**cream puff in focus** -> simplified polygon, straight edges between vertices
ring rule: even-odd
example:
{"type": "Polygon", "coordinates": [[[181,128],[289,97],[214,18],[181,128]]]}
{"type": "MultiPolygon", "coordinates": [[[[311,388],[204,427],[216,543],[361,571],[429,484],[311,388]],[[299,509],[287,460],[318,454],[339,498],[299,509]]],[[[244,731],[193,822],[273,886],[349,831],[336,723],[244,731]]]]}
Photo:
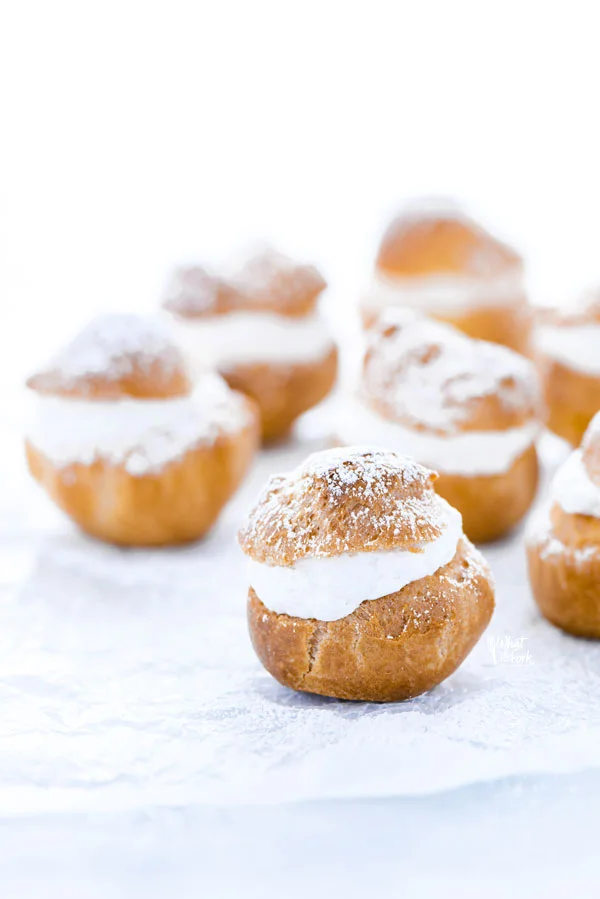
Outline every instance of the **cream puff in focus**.
{"type": "Polygon", "coordinates": [[[585,434],[581,447],[573,452],[556,474],[551,485],[548,504],[532,522],[527,535],[527,554],[530,582],[534,597],[542,613],[549,621],[566,631],[578,636],[600,638],[600,414],[596,414],[585,434]]]}
{"type": "Polygon", "coordinates": [[[600,290],[581,296],[577,304],[568,309],[544,309],[538,314],[534,336],[534,348],[542,379],[548,416],[547,425],[549,429],[572,444],[578,446],[591,419],[600,408],[600,290]]]}
{"type": "Polygon", "coordinates": [[[317,302],[327,284],[313,266],[297,264],[279,253],[264,251],[228,274],[212,274],[200,267],[185,267],[175,271],[168,285],[163,305],[174,317],[176,332],[193,369],[199,359],[203,365],[210,364],[225,378],[231,387],[241,391],[254,399],[259,409],[264,441],[276,440],[287,434],[298,417],[323,399],[333,387],[337,371],[337,352],[327,327],[317,310],[317,302]]]}
{"type": "Polygon", "coordinates": [[[296,690],[347,699],[377,701],[405,700],[428,690],[447,678],[470,652],[490,620],[494,604],[493,582],[487,564],[463,534],[460,514],[432,489],[436,474],[392,452],[368,448],[338,448],[314,454],[288,476],[273,477],[239,533],[240,544],[249,561],[248,619],[253,646],[266,669],[281,683],[296,690]]]}
{"type": "Polygon", "coordinates": [[[389,311],[370,333],[358,390],[344,405],[337,428],[340,442],[353,444],[360,440],[376,443],[412,457],[439,473],[435,490],[461,512],[466,535],[475,542],[485,542],[499,538],[515,527],[532,505],[538,482],[538,460],[535,442],[540,429],[540,400],[537,376],[533,365],[519,354],[496,344],[469,338],[448,325],[410,315],[404,310],[389,311]]]}
{"type": "Polygon", "coordinates": [[[217,374],[205,373],[192,388],[181,353],[159,322],[131,315],[107,315],[93,321],[43,370],[29,379],[32,407],[25,443],[29,469],[55,502],[85,531],[106,541],[124,545],[168,545],[199,539],[209,530],[246,473],[258,444],[257,414],[250,400],[231,390],[217,374]]]}
{"type": "Polygon", "coordinates": [[[531,312],[524,288],[524,273],[522,260],[516,252],[496,239],[453,204],[440,204],[423,200],[410,206],[393,220],[383,237],[377,258],[373,280],[360,301],[364,325],[370,327],[385,309],[392,307],[410,307],[422,313],[453,324],[469,336],[502,344],[526,354],[530,347],[531,312]]]}

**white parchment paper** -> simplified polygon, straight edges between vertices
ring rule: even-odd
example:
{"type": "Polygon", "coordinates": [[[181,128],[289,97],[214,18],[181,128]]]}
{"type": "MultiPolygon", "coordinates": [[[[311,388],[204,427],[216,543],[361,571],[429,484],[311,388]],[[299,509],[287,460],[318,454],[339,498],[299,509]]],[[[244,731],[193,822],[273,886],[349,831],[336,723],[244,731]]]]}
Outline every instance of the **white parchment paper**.
{"type": "Polygon", "coordinates": [[[15,419],[5,416],[0,438],[0,815],[67,810],[89,811],[200,803],[272,803],[310,798],[371,796],[426,793],[513,774],[573,771],[600,764],[600,645],[567,637],[540,618],[528,591],[521,532],[505,543],[485,550],[497,579],[497,611],[488,632],[460,670],[432,693],[405,704],[381,705],[343,702],[297,694],[278,685],[261,667],[251,649],[246,629],[244,560],[234,540],[239,520],[269,473],[290,468],[308,452],[325,444],[325,435],[262,454],[245,486],[227,509],[213,534],[200,545],[173,551],[123,551],[87,540],[57,511],[25,473],[15,419]]]}

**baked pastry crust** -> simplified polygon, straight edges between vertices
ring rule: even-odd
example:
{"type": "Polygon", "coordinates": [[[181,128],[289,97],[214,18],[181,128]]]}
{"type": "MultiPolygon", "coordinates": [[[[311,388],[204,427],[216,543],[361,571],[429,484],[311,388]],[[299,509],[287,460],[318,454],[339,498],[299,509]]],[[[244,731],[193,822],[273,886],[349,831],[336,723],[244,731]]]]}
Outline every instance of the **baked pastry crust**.
{"type": "Polygon", "coordinates": [[[434,274],[457,274],[478,277],[495,277],[509,270],[522,265],[522,260],[514,250],[495,238],[457,207],[437,209],[417,204],[396,216],[385,231],[377,258],[377,267],[393,275],[412,276],[424,276],[434,274]]]}
{"type": "MultiPolygon", "coordinates": [[[[90,462],[77,461],[59,464],[30,440],[26,440],[26,457],[31,474],[46,490],[52,499],[88,534],[119,545],[156,546],[176,544],[198,539],[210,529],[224,505],[236,490],[250,465],[258,444],[258,417],[253,401],[239,394],[235,400],[240,422],[239,429],[229,430],[218,425],[208,441],[199,433],[197,442],[184,447],[181,454],[152,470],[132,473],[126,464],[99,455],[90,462]]],[[[111,405],[122,400],[177,400],[189,396],[192,388],[179,350],[152,325],[146,326],[144,318],[117,316],[98,320],[85,329],[49,366],[29,379],[28,386],[40,395],[86,401],[92,407],[95,402],[111,405]]]]}
{"type": "MultiPolygon", "coordinates": [[[[200,266],[181,267],[175,271],[166,289],[163,307],[182,321],[196,322],[235,313],[270,313],[284,319],[300,321],[315,314],[319,297],[328,284],[314,266],[297,263],[280,253],[268,249],[248,259],[244,265],[227,273],[211,272],[200,266]]],[[[298,417],[326,397],[335,383],[337,374],[338,352],[332,341],[319,358],[306,362],[218,365],[219,372],[232,388],[244,393],[256,402],[260,415],[263,442],[274,442],[285,437],[298,417]]]]}
{"type": "Polygon", "coordinates": [[[547,411],[546,423],[549,430],[570,443],[574,447],[578,446],[592,418],[600,408],[600,378],[578,372],[555,360],[543,358],[540,362],[545,404],[547,411]]]}
{"type": "Polygon", "coordinates": [[[549,519],[527,539],[527,558],[530,584],[534,598],[543,615],[554,625],[576,636],[600,639],[600,520],[590,516],[566,514],[559,506],[554,505],[549,519]]]}
{"type": "MultiPolygon", "coordinates": [[[[420,278],[468,278],[473,284],[481,283],[482,298],[490,282],[513,274],[522,275],[523,261],[514,250],[497,239],[457,208],[439,211],[417,206],[395,217],[383,236],[376,263],[376,271],[390,279],[413,279],[416,288],[420,278]]],[[[443,307],[428,309],[429,314],[458,328],[469,336],[502,344],[522,353],[529,354],[532,323],[531,310],[523,290],[508,287],[506,297],[499,295],[496,302],[472,303],[463,311],[444,312],[443,307]]],[[[361,309],[364,327],[371,327],[379,316],[366,303],[361,309]]]]}
{"type": "Polygon", "coordinates": [[[338,353],[336,347],[332,345],[330,352],[320,361],[308,364],[276,365],[269,364],[240,366],[220,372],[230,387],[247,395],[255,401],[260,416],[262,439],[265,443],[276,442],[286,436],[299,416],[322,401],[330,392],[336,382],[338,363],[338,353]]]}
{"type": "Polygon", "coordinates": [[[319,297],[328,285],[315,266],[295,262],[270,248],[251,257],[243,266],[228,273],[212,272],[201,266],[184,266],[175,270],[166,288],[163,307],[179,317],[195,319],[238,311],[271,312],[292,318],[303,317],[314,311],[319,297]]]}
{"type": "MultiPolygon", "coordinates": [[[[575,368],[545,352],[543,346],[536,347],[536,358],[543,386],[545,403],[547,411],[547,427],[554,433],[575,447],[579,445],[590,422],[600,407],[600,377],[575,368]]],[[[536,313],[536,325],[541,329],[548,327],[559,330],[564,328],[567,335],[569,328],[581,328],[600,325],[600,292],[596,290],[584,294],[571,306],[559,308],[549,307],[538,309],[536,313]]]]}
{"type": "Polygon", "coordinates": [[[293,689],[343,699],[383,702],[410,699],[434,687],[447,677],[463,662],[489,623],[494,607],[494,594],[489,571],[467,539],[462,539],[453,560],[430,577],[421,579],[388,596],[363,602],[351,615],[335,621],[297,618],[269,611],[250,588],[248,603],[248,620],[253,646],[264,667],[282,684],[293,689]]]}
{"type": "Polygon", "coordinates": [[[544,616],[559,628],[578,636],[600,638],[600,517],[586,513],[595,511],[597,504],[597,492],[600,488],[600,414],[596,416],[582,440],[581,451],[574,452],[555,477],[551,490],[558,489],[561,501],[551,501],[549,508],[534,523],[527,538],[527,555],[531,587],[535,599],[544,616]],[[561,502],[571,509],[566,511],[561,502]]]}
{"type": "MultiPolygon", "coordinates": [[[[399,425],[417,435],[440,438],[439,476],[435,490],[462,513],[465,534],[476,543],[498,539],[514,528],[530,508],[537,490],[539,476],[537,451],[533,442],[502,472],[489,474],[459,474],[443,470],[443,440],[474,432],[492,437],[510,429],[517,429],[539,420],[542,414],[539,385],[533,365],[521,356],[488,342],[467,339],[453,329],[422,318],[396,315],[391,310],[373,330],[364,360],[359,395],[366,408],[377,414],[383,422],[399,425]]],[[[430,464],[431,459],[417,460],[430,464]]]]}
{"type": "Polygon", "coordinates": [[[132,315],[107,315],[94,320],[71,340],[47,365],[28,379],[25,385],[39,394],[100,400],[111,400],[125,397],[141,399],[159,399],[186,396],[191,392],[191,385],[182,353],[158,324],[149,319],[132,315]]]}
{"type": "Polygon", "coordinates": [[[439,537],[442,531],[438,516],[441,503],[433,489],[437,474],[413,461],[383,449],[364,447],[343,447],[310,456],[300,468],[286,476],[272,476],[238,534],[238,539],[243,552],[256,561],[275,566],[292,566],[301,559],[318,556],[323,558],[366,551],[412,550],[439,537]]]}
{"type": "Polygon", "coordinates": [[[435,486],[437,492],[462,513],[464,533],[475,543],[487,543],[507,535],[520,523],[531,507],[537,491],[539,480],[539,464],[536,446],[532,446],[515,461],[507,472],[496,475],[463,476],[444,473],[440,474],[435,486]]]}
{"type": "MultiPolygon", "coordinates": [[[[453,672],[477,642],[490,619],[494,604],[493,580],[485,560],[461,533],[453,558],[431,575],[417,579],[392,594],[364,601],[347,616],[327,621],[279,613],[267,607],[251,586],[248,598],[248,618],[252,642],[262,664],[279,682],[294,689],[340,698],[368,701],[406,700],[432,688],[453,672]]],[[[288,568],[307,560],[347,557],[390,551],[418,552],[440,538],[448,524],[449,505],[432,490],[436,474],[416,463],[389,451],[347,446],[313,455],[291,475],[272,478],[239,534],[242,550],[255,562],[288,568]]]]}
{"type": "Polygon", "coordinates": [[[83,531],[106,542],[130,546],[160,546],[175,545],[200,539],[209,531],[226,503],[237,489],[248,469],[255,452],[258,440],[256,420],[250,419],[250,424],[234,435],[223,435],[212,445],[189,450],[186,454],[157,472],[136,477],[123,468],[98,459],[91,465],[75,464],[59,468],[28,442],[26,446],[27,461],[31,473],[61,509],[69,515],[83,531]]]}

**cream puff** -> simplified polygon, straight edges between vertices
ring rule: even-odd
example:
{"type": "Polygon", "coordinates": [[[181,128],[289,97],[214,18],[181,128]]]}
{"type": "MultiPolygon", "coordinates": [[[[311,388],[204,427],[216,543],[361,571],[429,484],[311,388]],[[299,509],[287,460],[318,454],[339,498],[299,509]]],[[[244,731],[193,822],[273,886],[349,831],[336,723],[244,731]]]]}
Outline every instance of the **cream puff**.
{"type": "Polygon", "coordinates": [[[85,532],[110,543],[144,546],[175,544],[196,540],[209,530],[249,467],[258,442],[258,418],[252,402],[230,389],[216,373],[204,373],[193,389],[181,354],[159,322],[131,315],[106,315],[91,322],[47,367],[28,380],[33,402],[26,440],[27,461],[31,472],[53,499],[85,532]]]}
{"type": "Polygon", "coordinates": [[[501,537],[518,524],[532,504],[538,483],[538,458],[535,444],[540,428],[540,394],[535,367],[527,359],[505,347],[469,338],[450,326],[400,310],[388,311],[370,333],[358,389],[342,408],[338,428],[339,441],[350,445],[362,440],[385,446],[407,455],[440,473],[435,490],[462,513],[465,533],[473,542],[487,542],[501,537]]]}
{"type": "Polygon", "coordinates": [[[184,267],[175,271],[167,287],[163,305],[175,317],[176,331],[193,369],[198,358],[204,366],[208,361],[231,385],[254,399],[259,408],[263,440],[270,441],[284,437],[299,416],[325,398],[334,384],[337,370],[337,352],[326,324],[317,312],[317,302],[327,283],[313,266],[297,264],[279,253],[264,251],[227,275],[210,273],[200,267],[184,267]]]}
{"type": "Polygon", "coordinates": [[[575,450],[557,472],[551,484],[548,503],[532,522],[526,538],[529,575],[533,595],[542,613],[550,622],[568,632],[578,636],[600,638],[600,414],[596,414],[587,430],[580,449],[575,450]]]}
{"type": "Polygon", "coordinates": [[[470,336],[502,344],[525,354],[530,349],[531,312],[524,288],[524,273],[522,260],[514,250],[499,241],[452,204],[421,201],[410,206],[393,220],[384,234],[376,261],[374,279],[360,301],[364,325],[369,327],[387,307],[405,306],[452,324],[470,336]]]}
{"type": "Polygon", "coordinates": [[[252,643],[263,666],[281,683],[296,690],[338,698],[371,701],[405,700],[431,689],[455,671],[475,645],[490,620],[494,605],[493,581],[486,562],[463,534],[460,514],[433,490],[435,474],[414,462],[389,451],[359,447],[330,449],[313,455],[291,474],[272,478],[239,533],[240,544],[249,561],[248,619],[252,643]]]}
{"type": "Polygon", "coordinates": [[[600,290],[583,295],[570,309],[542,309],[538,313],[534,335],[535,352],[542,379],[548,416],[547,425],[549,429],[572,444],[578,446],[589,423],[600,407],[600,290]]]}

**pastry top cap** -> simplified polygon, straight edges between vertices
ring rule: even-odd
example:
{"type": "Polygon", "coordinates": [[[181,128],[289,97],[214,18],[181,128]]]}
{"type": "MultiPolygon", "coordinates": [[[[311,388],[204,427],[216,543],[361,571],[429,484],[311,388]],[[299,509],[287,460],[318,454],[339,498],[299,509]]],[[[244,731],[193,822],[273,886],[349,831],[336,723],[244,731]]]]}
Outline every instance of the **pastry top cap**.
{"type": "Polygon", "coordinates": [[[302,558],[396,549],[418,551],[426,544],[440,536],[446,525],[448,505],[432,488],[437,474],[409,459],[393,452],[375,448],[355,446],[331,449],[310,455],[298,468],[286,475],[272,477],[239,533],[239,541],[244,552],[256,561],[279,566],[290,566],[302,558]]]}
{"type": "Polygon", "coordinates": [[[186,395],[192,391],[182,355],[169,336],[168,330],[156,319],[128,314],[107,314],[95,318],[66,345],[43,369],[28,379],[27,386],[39,393],[61,395],[94,399],[115,399],[126,396],[144,398],[164,398],[186,395]]]}
{"type": "Polygon", "coordinates": [[[361,398],[384,418],[403,425],[443,436],[470,430],[503,430],[520,425],[540,415],[540,393],[537,375],[531,362],[515,352],[500,345],[470,338],[451,326],[396,310],[387,310],[376,327],[369,332],[369,342],[364,359],[360,391],[361,398]]]}
{"type": "Polygon", "coordinates": [[[410,204],[393,219],[383,236],[376,263],[379,269],[392,275],[410,277],[450,275],[484,280],[504,276],[511,270],[523,268],[521,257],[512,249],[494,237],[453,203],[424,199],[410,204]]]}
{"type": "Polygon", "coordinates": [[[228,273],[216,273],[199,266],[180,267],[174,271],[167,285],[163,302],[163,307],[181,318],[199,318],[236,312],[269,312],[290,317],[302,317],[313,311],[319,296],[326,287],[326,282],[314,266],[297,263],[286,256],[271,249],[265,249],[228,273]]]}

